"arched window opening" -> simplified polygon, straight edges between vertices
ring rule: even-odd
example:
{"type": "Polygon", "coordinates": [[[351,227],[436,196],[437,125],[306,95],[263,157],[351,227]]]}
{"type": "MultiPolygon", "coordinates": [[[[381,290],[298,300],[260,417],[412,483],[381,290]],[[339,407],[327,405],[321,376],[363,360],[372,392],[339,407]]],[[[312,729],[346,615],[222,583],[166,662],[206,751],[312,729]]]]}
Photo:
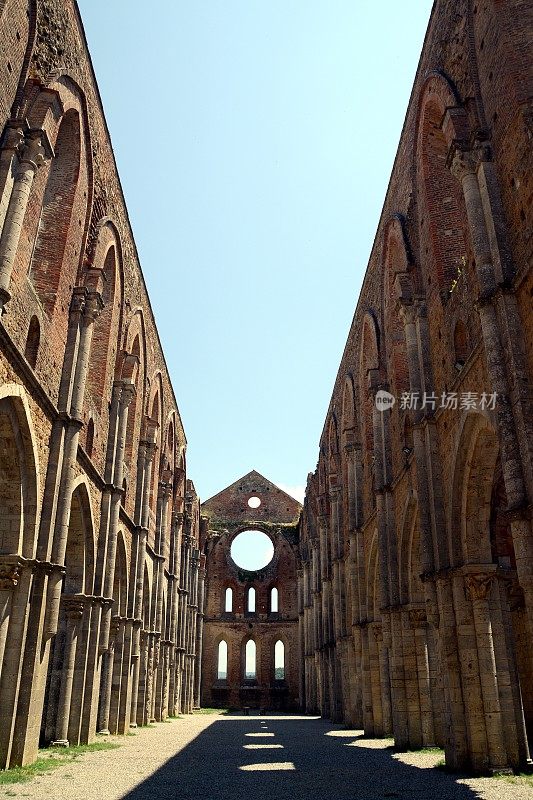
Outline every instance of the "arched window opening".
{"type": "Polygon", "coordinates": [[[245,680],[256,680],[256,644],[254,640],[249,640],[246,645],[245,652],[245,680]]]}
{"type": "Polygon", "coordinates": [[[10,406],[6,400],[0,400],[0,545],[0,553],[6,554],[17,552],[20,546],[21,537],[24,519],[23,494],[23,466],[17,440],[17,429],[14,425],[10,406]]]}
{"type": "Polygon", "coordinates": [[[231,587],[227,587],[225,594],[225,612],[233,612],[233,591],[231,587]]]}
{"type": "Polygon", "coordinates": [[[65,559],[66,571],[64,581],[63,590],[66,594],[91,593],[93,578],[93,545],[88,502],[88,494],[85,486],[78,486],[73,493],[71,503],[65,559]]]}
{"type": "Polygon", "coordinates": [[[454,330],[454,363],[456,371],[461,371],[467,360],[469,351],[468,340],[468,334],[466,326],[462,320],[458,320],[454,330]]]}
{"type": "Polygon", "coordinates": [[[279,595],[277,587],[273,587],[271,591],[270,606],[271,613],[278,613],[279,609],[279,595]]]}
{"type": "Polygon", "coordinates": [[[226,640],[221,640],[218,646],[217,678],[219,680],[227,680],[228,662],[228,646],[226,640]]]}
{"type": "Polygon", "coordinates": [[[443,298],[449,298],[460,280],[461,285],[466,285],[460,279],[465,266],[465,257],[467,253],[465,238],[465,221],[466,215],[460,185],[446,165],[448,146],[441,125],[443,109],[432,101],[425,105],[422,116],[421,147],[420,162],[423,176],[425,198],[428,214],[429,233],[433,250],[433,268],[428,278],[428,287],[433,273],[437,275],[437,289],[441,291],[443,298]]]}
{"type": "Polygon", "coordinates": [[[248,613],[255,613],[256,607],[256,592],[254,587],[250,587],[248,591],[247,600],[247,609],[248,613]]]}
{"type": "Polygon", "coordinates": [[[25,357],[33,369],[35,369],[37,361],[38,353],[40,342],[40,327],[39,322],[36,316],[31,317],[25,348],[25,357]]]}
{"type": "Polygon", "coordinates": [[[274,652],[274,674],[275,680],[285,680],[285,647],[282,641],[278,640],[275,645],[274,652]]]}
{"type": "Polygon", "coordinates": [[[143,375],[144,371],[142,367],[140,339],[138,333],[134,339],[131,349],[131,355],[138,360],[139,367],[134,373],[134,384],[136,390],[128,409],[125,454],[124,461],[130,470],[134,470],[134,443],[137,439],[140,425],[140,410],[141,402],[137,402],[140,391],[144,380],[143,375]]]}
{"type": "MultiPolygon", "coordinates": [[[[117,353],[118,335],[121,301],[121,279],[114,232],[109,225],[103,228],[101,235],[102,239],[110,237],[113,243],[108,247],[103,266],[105,278],[102,291],[103,307],[94,325],[91,349],[91,367],[87,380],[87,392],[91,397],[98,410],[102,410],[104,400],[111,391],[111,382],[117,353]]],[[[98,260],[102,257],[100,253],[101,247],[97,245],[98,260]]]]}
{"type": "Polygon", "coordinates": [[[36,239],[30,267],[30,277],[47,314],[52,315],[57,299],[63,261],[68,240],[75,195],[80,173],[80,145],[81,139],[79,115],[75,109],[70,109],[65,115],[61,123],[54,148],[56,155],[52,161],[42,204],[38,233],[36,239]]]}
{"type": "Polygon", "coordinates": [[[92,457],[94,441],[94,423],[92,417],[88,423],[87,427],[86,438],[86,444],[85,449],[88,456],[92,457]]]}

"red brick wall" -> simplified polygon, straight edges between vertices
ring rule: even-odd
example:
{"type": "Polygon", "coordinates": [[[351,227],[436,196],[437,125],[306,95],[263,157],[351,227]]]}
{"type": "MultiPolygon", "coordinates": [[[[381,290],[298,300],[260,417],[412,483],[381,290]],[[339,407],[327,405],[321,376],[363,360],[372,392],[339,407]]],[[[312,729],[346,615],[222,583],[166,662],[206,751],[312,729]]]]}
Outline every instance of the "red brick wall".
{"type": "Polygon", "coordinates": [[[297,707],[298,689],[298,613],[296,559],[296,526],[300,510],[298,503],[256,472],[252,472],[203,504],[200,512],[209,519],[205,544],[207,571],[203,655],[202,702],[205,706],[291,708],[297,707]],[[274,555],[270,564],[257,572],[248,572],[235,564],[230,553],[231,544],[239,532],[248,529],[262,530],[270,537],[274,545],[274,555]],[[257,683],[249,686],[244,680],[244,649],[250,637],[257,643],[257,683]],[[285,682],[279,683],[274,680],[274,646],[279,639],[285,644],[285,682]],[[228,681],[217,681],[218,646],[221,639],[228,643],[228,681]],[[247,613],[247,595],[251,586],[256,590],[256,613],[247,613]],[[279,612],[271,613],[270,598],[273,586],[279,591],[279,612]],[[233,612],[225,613],[225,593],[229,586],[233,592],[233,612]],[[248,507],[248,498],[256,496],[262,501],[258,509],[248,507]]]}

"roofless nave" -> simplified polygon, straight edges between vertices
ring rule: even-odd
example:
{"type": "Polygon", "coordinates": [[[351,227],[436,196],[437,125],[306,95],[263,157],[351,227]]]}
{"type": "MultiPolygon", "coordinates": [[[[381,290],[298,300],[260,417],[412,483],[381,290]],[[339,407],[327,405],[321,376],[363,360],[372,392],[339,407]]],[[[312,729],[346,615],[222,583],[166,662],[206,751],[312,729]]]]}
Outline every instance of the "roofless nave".
{"type": "Polygon", "coordinates": [[[391,733],[398,749],[442,745],[449,767],[482,770],[520,769],[528,763],[533,720],[533,588],[531,379],[533,372],[531,164],[531,1],[437,0],[433,10],[378,231],[321,438],[317,471],[309,476],[304,509],[255,472],[201,506],[186,469],[186,440],[143,282],[78,11],[73,0],[7,0],[0,6],[0,113],[3,119],[0,176],[0,756],[3,767],[30,763],[40,743],[76,743],[191,710],[204,696],[210,703],[300,709],[362,728],[368,736],[391,733]],[[259,570],[240,571],[231,557],[232,539],[246,528],[260,530],[272,540],[274,560],[259,570]]]}

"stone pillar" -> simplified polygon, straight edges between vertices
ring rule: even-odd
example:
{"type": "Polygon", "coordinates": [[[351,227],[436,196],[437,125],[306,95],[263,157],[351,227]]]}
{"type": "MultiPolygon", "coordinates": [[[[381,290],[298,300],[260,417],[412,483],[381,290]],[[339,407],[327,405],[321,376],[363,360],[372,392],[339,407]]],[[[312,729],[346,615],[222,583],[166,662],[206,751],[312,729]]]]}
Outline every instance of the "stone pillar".
{"type": "Polygon", "coordinates": [[[472,604],[479,666],[479,671],[489,758],[488,767],[498,772],[508,767],[501,713],[490,613],[488,599],[495,576],[495,569],[491,572],[468,572],[465,576],[465,587],[467,595],[472,604]]]}
{"type": "Polygon", "coordinates": [[[495,646],[495,655],[502,712],[502,722],[505,733],[507,753],[511,764],[515,768],[531,763],[525,720],[526,711],[522,703],[521,680],[527,685],[528,676],[527,665],[522,676],[520,676],[515,644],[515,632],[513,628],[513,615],[521,612],[524,607],[524,598],[515,571],[497,570],[498,586],[495,609],[492,615],[496,632],[494,636],[495,646]],[[513,729],[517,734],[513,736],[513,729]],[[507,685],[507,674],[509,681],[507,685]]]}
{"type": "Polygon", "coordinates": [[[204,615],[205,589],[205,584],[206,572],[205,563],[206,559],[204,554],[201,554],[198,578],[198,606],[197,621],[196,644],[195,669],[195,694],[194,705],[199,708],[201,704],[201,690],[203,639],[204,615]]]}
{"type": "Polygon", "coordinates": [[[421,704],[419,684],[421,675],[418,668],[417,649],[415,637],[415,629],[412,623],[413,616],[411,607],[402,606],[399,615],[401,620],[402,642],[402,654],[408,729],[408,746],[413,749],[421,748],[423,743],[421,704]]]}
{"type": "MultiPolygon", "coordinates": [[[[500,439],[502,468],[509,510],[523,510],[533,499],[532,471],[530,447],[526,437],[523,443],[517,435],[517,427],[523,429],[523,410],[520,403],[514,402],[507,373],[507,357],[502,342],[502,337],[497,312],[497,299],[500,293],[497,283],[478,176],[478,171],[483,150],[477,152],[455,149],[450,160],[451,170],[461,183],[464,197],[480,293],[477,301],[488,373],[492,390],[497,393],[496,414],[500,439]],[[517,426],[513,415],[517,414],[517,426]]],[[[530,567],[533,560],[533,537],[527,513],[522,513],[511,523],[519,580],[525,594],[530,636],[533,636],[533,572],[530,567]]],[[[512,339],[519,338],[513,330],[512,339]]]]}
{"type": "Polygon", "coordinates": [[[2,674],[4,655],[10,620],[12,599],[14,590],[18,583],[21,567],[18,559],[11,561],[6,561],[4,556],[0,565],[0,679],[2,674]]]}
{"type": "MultiPolygon", "coordinates": [[[[101,551],[105,562],[100,566],[100,570],[103,575],[103,597],[112,598],[114,577],[120,506],[122,501],[123,489],[125,443],[129,406],[135,394],[135,385],[130,381],[121,381],[115,382],[114,391],[117,398],[117,417],[116,438],[112,462],[107,479],[109,484],[111,503],[109,525],[105,543],[101,551]]],[[[101,636],[101,645],[104,650],[107,646],[108,636],[112,610],[110,605],[104,613],[101,636]]]]}
{"type": "Polygon", "coordinates": [[[118,632],[120,617],[115,615],[111,625],[109,646],[102,656],[102,667],[101,690],[99,705],[98,720],[98,734],[105,735],[109,735],[109,717],[111,702],[112,683],[114,663],[115,647],[115,636],[118,632]]]}
{"type": "MultiPolygon", "coordinates": [[[[85,288],[78,292],[74,291],[71,312],[75,319],[79,319],[79,341],[73,374],[68,370],[64,371],[72,376],[70,391],[70,411],[66,421],[61,474],[52,543],[51,560],[54,564],[63,565],[65,560],[72,495],[72,488],[76,468],[79,433],[82,426],[83,405],[94,323],[103,308],[102,296],[96,291],[90,291],[85,288]]],[[[62,574],[56,570],[50,575],[48,587],[48,605],[45,635],[50,636],[56,634],[61,596],[62,574]]]]}
{"type": "Polygon", "coordinates": [[[83,615],[84,603],[75,596],[68,597],[64,596],[62,604],[64,605],[66,617],[66,632],[63,659],[63,664],[56,722],[55,739],[51,745],[69,747],[68,732],[71,700],[74,676],[74,670],[79,621],[83,615]]]}
{"type": "MultiPolygon", "coordinates": [[[[144,569],[149,516],[149,501],[151,468],[156,450],[157,422],[146,418],[145,423],[145,438],[141,443],[141,453],[142,459],[140,472],[138,476],[136,504],[137,525],[135,531],[135,560],[133,573],[135,581],[133,589],[133,619],[141,620],[142,612],[144,581],[144,569]]],[[[134,670],[132,679],[131,710],[132,725],[135,726],[138,713],[138,698],[139,686],[140,658],[136,658],[134,662],[134,670]]],[[[140,624],[135,629],[135,636],[132,649],[134,654],[140,654],[140,624]]],[[[149,620],[144,622],[149,625],[149,620]]]]}
{"type": "Polygon", "coordinates": [[[149,720],[146,714],[146,699],[148,675],[150,651],[151,639],[150,631],[143,629],[140,634],[140,651],[137,668],[138,676],[137,681],[133,680],[133,685],[137,684],[137,699],[134,706],[132,698],[132,714],[135,713],[135,717],[132,716],[132,722],[141,725],[147,724],[149,720]]]}
{"type": "MultiPolygon", "coordinates": [[[[18,167],[16,171],[8,207],[0,239],[0,317],[11,296],[9,289],[14,264],[35,174],[37,170],[53,153],[45,131],[37,129],[30,129],[25,135],[24,140],[19,139],[19,146],[14,148],[16,152],[20,153],[18,167]]],[[[23,131],[18,131],[15,136],[20,135],[23,131]]],[[[9,142],[12,147],[14,142],[9,142]]]]}
{"type": "Polygon", "coordinates": [[[421,607],[411,606],[409,610],[409,621],[414,633],[414,639],[416,662],[416,674],[418,678],[418,691],[420,708],[422,743],[423,747],[432,747],[436,745],[435,737],[431,687],[427,636],[427,618],[425,608],[421,607]]]}
{"type": "MultiPolygon", "coordinates": [[[[446,542],[441,532],[446,529],[446,521],[443,516],[444,502],[435,422],[429,412],[416,408],[409,412],[412,420],[418,514],[420,533],[420,562],[424,580],[425,603],[435,642],[440,666],[434,665],[434,674],[438,670],[445,687],[446,703],[438,717],[440,724],[437,729],[447,732],[441,741],[445,747],[447,765],[460,770],[468,766],[467,740],[456,624],[451,584],[444,572],[437,573],[443,578],[435,584],[435,570],[445,570],[449,565],[446,542]]],[[[414,297],[409,274],[400,272],[396,278],[396,290],[400,303],[400,313],[403,323],[409,372],[410,391],[419,397],[424,392],[432,393],[433,387],[426,305],[414,297]]],[[[432,695],[434,699],[440,694],[435,676],[432,685],[432,695]]]]}
{"type": "Polygon", "coordinates": [[[368,634],[368,660],[369,680],[371,697],[372,731],[372,735],[380,737],[384,735],[382,699],[382,680],[380,670],[381,666],[379,658],[378,640],[381,635],[381,623],[377,622],[371,622],[368,634]]]}

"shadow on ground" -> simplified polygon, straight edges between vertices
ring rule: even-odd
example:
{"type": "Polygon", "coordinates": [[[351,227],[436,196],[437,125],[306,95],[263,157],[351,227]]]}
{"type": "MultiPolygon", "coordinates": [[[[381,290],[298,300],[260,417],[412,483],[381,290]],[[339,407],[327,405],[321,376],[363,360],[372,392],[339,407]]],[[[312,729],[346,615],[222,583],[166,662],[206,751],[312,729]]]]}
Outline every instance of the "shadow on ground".
{"type": "Polygon", "coordinates": [[[454,776],[436,769],[422,769],[404,764],[394,758],[391,748],[376,748],[377,743],[360,738],[360,733],[343,731],[341,727],[320,719],[296,717],[228,717],[223,720],[218,719],[185,748],[125,796],[124,800],[249,800],[375,800],[385,798],[403,798],[413,800],[475,800],[479,795],[466,786],[458,783],[454,776]]]}

